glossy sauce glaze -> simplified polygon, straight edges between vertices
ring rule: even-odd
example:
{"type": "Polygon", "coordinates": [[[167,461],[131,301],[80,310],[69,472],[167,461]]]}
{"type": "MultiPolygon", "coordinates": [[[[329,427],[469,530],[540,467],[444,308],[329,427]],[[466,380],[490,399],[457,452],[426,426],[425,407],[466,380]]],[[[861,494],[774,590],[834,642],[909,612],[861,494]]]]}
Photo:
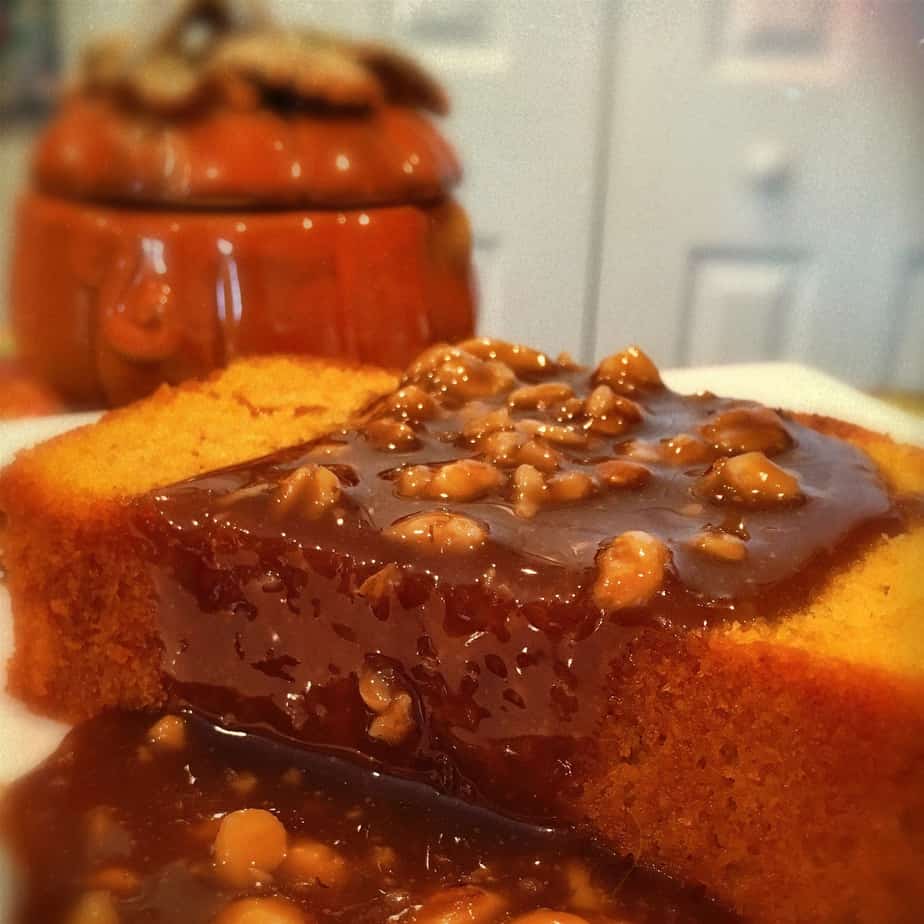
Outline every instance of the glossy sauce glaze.
{"type": "Polygon", "coordinates": [[[515,824],[434,795],[423,787],[368,774],[332,757],[226,733],[192,717],[109,714],[78,727],[44,765],[11,787],[0,810],[5,841],[19,865],[20,897],[15,923],[109,924],[312,924],[316,922],[452,924],[718,924],[735,920],[696,891],[687,890],[569,835],[515,824]]]}
{"type": "Polygon", "coordinates": [[[869,537],[901,529],[901,518],[869,460],[857,449],[759,406],[705,395],[682,398],[666,389],[646,356],[633,349],[607,359],[594,372],[507,344],[479,339],[457,348],[435,347],[409,369],[403,389],[379,402],[356,429],[157,492],[137,503],[136,522],[160,599],[158,618],[171,694],[231,727],[266,731],[367,756],[394,772],[423,779],[439,789],[525,817],[552,819],[578,794],[595,752],[621,661],[642,636],[679,636],[733,620],[773,619],[803,601],[869,537]]]}

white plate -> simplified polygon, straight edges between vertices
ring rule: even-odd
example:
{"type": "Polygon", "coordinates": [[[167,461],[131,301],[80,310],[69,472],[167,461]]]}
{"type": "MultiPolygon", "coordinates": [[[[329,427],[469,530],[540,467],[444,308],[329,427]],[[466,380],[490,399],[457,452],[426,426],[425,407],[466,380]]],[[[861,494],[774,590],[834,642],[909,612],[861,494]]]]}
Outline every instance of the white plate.
{"type": "MultiPolygon", "coordinates": [[[[663,373],[667,384],[681,392],[708,390],[721,394],[758,400],[773,406],[818,413],[851,421],[871,429],[888,434],[899,441],[924,445],[924,422],[882,403],[822,373],[799,365],[769,363],[674,370],[663,373]]],[[[12,636],[9,599],[5,589],[0,588],[0,711],[0,784],[26,772],[54,749],[66,730],[65,726],[33,715],[5,692],[5,664],[12,651],[12,636]]],[[[20,449],[93,420],[98,414],[79,414],[0,424],[0,467],[20,449]]],[[[9,880],[0,867],[0,921],[7,919],[4,912],[8,899],[9,880]]]]}

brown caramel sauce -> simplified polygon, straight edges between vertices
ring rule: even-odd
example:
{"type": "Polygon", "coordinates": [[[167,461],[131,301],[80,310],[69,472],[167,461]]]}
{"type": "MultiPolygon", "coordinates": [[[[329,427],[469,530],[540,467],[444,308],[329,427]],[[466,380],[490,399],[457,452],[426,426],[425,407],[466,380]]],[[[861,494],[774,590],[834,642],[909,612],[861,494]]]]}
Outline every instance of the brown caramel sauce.
{"type": "Polygon", "coordinates": [[[497,924],[542,907],[570,913],[587,924],[718,924],[735,920],[701,894],[639,868],[573,836],[514,823],[435,794],[423,786],[370,774],[337,758],[246,736],[234,736],[190,716],[181,717],[185,726],[151,743],[151,728],[157,716],[109,714],[76,728],[47,762],[7,790],[0,815],[6,840],[18,865],[17,924],[68,921],[115,920],[125,924],[207,924],[240,897],[282,898],[303,917],[255,917],[249,920],[383,924],[387,921],[465,921],[474,924],[497,924]],[[317,877],[284,864],[240,887],[230,887],[216,865],[215,838],[225,815],[243,809],[267,809],[284,825],[290,857],[304,838],[337,855],[337,866],[318,866],[317,877]],[[498,915],[479,916],[477,904],[457,918],[425,916],[442,890],[467,885],[484,891],[503,909],[498,915]],[[117,917],[75,917],[88,892],[106,893],[103,902],[117,917]]]}
{"type": "Polygon", "coordinates": [[[875,536],[902,529],[902,519],[868,458],[855,448],[782,416],[773,422],[772,461],[801,492],[796,502],[757,504],[702,495],[709,467],[736,452],[704,438],[717,414],[736,408],[768,415],[756,405],[708,395],[679,396],[653,381],[615,383],[627,400],[623,424],[593,428],[582,403],[598,384],[589,371],[543,357],[530,372],[519,373],[452,351],[449,364],[419,362],[405,379],[415,390],[384,399],[367,413],[366,426],[156,492],[137,504],[136,522],[160,599],[158,619],[171,695],[231,728],[264,732],[361,756],[388,771],[426,781],[438,789],[525,818],[550,820],[580,791],[583,769],[593,758],[621,661],[640,639],[677,636],[736,620],[775,619],[804,601],[875,536]],[[559,457],[559,474],[583,474],[595,483],[590,495],[568,503],[543,498],[531,516],[516,515],[513,465],[479,496],[465,501],[401,496],[402,469],[484,457],[484,444],[462,434],[473,419],[515,403],[516,388],[562,382],[579,399],[538,408],[509,407],[513,427],[558,426],[557,441],[543,439],[559,457]],[[670,556],[664,581],[645,605],[605,611],[594,599],[598,554],[614,537],[640,529],[664,544],[670,556]],[[466,548],[401,541],[382,532],[413,514],[434,512],[465,518],[464,546],[474,531],[485,539],[466,548]],[[373,712],[359,693],[358,680],[372,671],[405,697],[389,714],[373,712]],[[597,465],[615,459],[645,465],[647,481],[616,489],[600,484],[597,465]],[[736,537],[734,561],[706,554],[695,543],[704,532],[736,537]],[[374,429],[396,418],[397,451],[382,450],[374,429]],[[473,407],[465,395],[492,387],[492,375],[502,384],[473,407]],[[326,468],[323,478],[292,476],[306,465],[326,468]],[[334,502],[328,471],[338,476],[334,502]]]}

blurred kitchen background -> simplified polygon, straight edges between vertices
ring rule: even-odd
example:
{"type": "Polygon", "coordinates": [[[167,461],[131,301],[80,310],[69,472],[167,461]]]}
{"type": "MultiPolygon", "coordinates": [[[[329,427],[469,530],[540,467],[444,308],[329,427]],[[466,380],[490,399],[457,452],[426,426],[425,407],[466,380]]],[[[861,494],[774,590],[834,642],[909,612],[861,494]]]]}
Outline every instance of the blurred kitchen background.
{"type": "MultiPolygon", "coordinates": [[[[411,50],[446,83],[455,106],[443,127],[461,153],[467,174],[461,196],[472,218],[481,291],[480,331],[590,358],[627,341],[639,341],[663,366],[782,359],[806,362],[867,388],[924,390],[924,0],[376,0],[275,0],[269,6],[282,21],[305,21],[357,35],[388,39],[411,50]]],[[[6,292],[12,210],[27,173],[29,148],[47,110],[55,77],[72,66],[84,41],[114,29],[150,33],[173,11],[167,0],[0,0],[0,291],[6,292]]],[[[0,297],[0,328],[7,308],[0,297]]]]}

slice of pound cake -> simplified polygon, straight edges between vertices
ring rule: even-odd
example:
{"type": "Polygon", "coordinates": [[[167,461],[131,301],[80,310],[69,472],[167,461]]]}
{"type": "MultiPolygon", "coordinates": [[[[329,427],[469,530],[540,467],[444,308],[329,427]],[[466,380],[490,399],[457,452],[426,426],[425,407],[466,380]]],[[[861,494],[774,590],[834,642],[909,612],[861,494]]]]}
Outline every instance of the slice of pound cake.
{"type": "Polygon", "coordinates": [[[145,706],[162,697],[162,684],[151,680],[150,665],[160,663],[162,646],[152,637],[136,631],[137,615],[144,610],[155,619],[154,589],[139,557],[137,545],[130,542],[127,500],[151,489],[218,467],[250,459],[327,432],[377,396],[394,387],[397,377],[378,368],[304,358],[266,357],[240,360],[209,379],[172,388],[165,386],[149,398],[105,415],[99,422],[68,432],[21,454],[0,475],[0,549],[13,604],[17,653],[9,665],[9,688],[17,695],[48,714],[70,719],[85,717],[107,706],[145,706]]]}
{"type": "MultiPolygon", "coordinates": [[[[848,426],[709,395],[683,397],[665,389],[651,360],[633,347],[589,370],[525,347],[482,339],[429,350],[408,370],[399,389],[375,401],[346,431],[120,501],[118,547],[84,575],[86,587],[110,587],[106,644],[96,641],[96,601],[72,597],[35,631],[84,642],[79,666],[63,663],[38,697],[23,679],[45,674],[23,582],[13,584],[17,617],[16,690],[57,713],[77,717],[113,703],[184,703],[233,728],[271,730],[295,741],[350,750],[376,765],[522,817],[578,825],[649,865],[704,886],[747,919],[762,922],[911,922],[924,898],[919,862],[924,846],[924,592],[914,573],[924,557],[924,452],[848,426]],[[134,652],[121,662],[110,651],[134,652]]],[[[0,481],[10,549],[20,548],[37,523],[15,510],[15,470],[0,481]]]]}

